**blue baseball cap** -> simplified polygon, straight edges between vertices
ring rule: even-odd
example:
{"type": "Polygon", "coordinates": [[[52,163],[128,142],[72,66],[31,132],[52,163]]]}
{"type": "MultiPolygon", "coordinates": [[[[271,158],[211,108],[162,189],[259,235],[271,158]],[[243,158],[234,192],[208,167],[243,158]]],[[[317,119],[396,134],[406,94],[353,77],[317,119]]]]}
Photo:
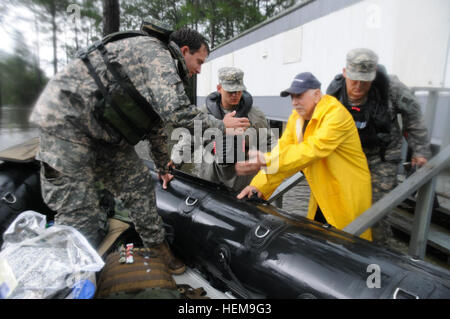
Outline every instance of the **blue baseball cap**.
{"type": "Polygon", "coordinates": [[[289,96],[291,94],[301,94],[306,91],[310,89],[319,89],[321,88],[321,84],[313,74],[309,72],[306,72],[296,75],[290,87],[280,93],[280,96],[283,97],[289,96]]]}

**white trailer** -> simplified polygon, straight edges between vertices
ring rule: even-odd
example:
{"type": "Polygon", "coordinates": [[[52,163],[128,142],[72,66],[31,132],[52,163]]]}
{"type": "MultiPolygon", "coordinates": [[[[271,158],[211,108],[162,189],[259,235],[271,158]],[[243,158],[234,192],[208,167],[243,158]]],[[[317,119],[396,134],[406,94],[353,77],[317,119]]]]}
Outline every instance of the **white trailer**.
{"type": "Polygon", "coordinates": [[[233,66],[241,68],[245,73],[244,82],[254,99],[254,105],[260,107],[270,120],[287,121],[292,109],[289,98],[281,98],[279,94],[281,90],[287,88],[295,75],[304,71],[311,71],[322,83],[322,88],[324,92],[336,74],[340,73],[345,65],[347,52],[353,48],[364,47],[374,50],[380,56],[380,63],[387,67],[388,73],[397,75],[402,82],[412,88],[416,88],[416,94],[422,104],[428,126],[432,133],[432,144],[439,145],[449,143],[450,101],[450,0],[306,0],[228,41],[212,51],[197,80],[197,105],[202,105],[207,95],[216,90],[218,69],[225,66],[233,66]],[[437,107],[427,107],[427,95],[432,100],[437,97],[437,107]],[[430,92],[437,92],[433,97],[430,92]]]}

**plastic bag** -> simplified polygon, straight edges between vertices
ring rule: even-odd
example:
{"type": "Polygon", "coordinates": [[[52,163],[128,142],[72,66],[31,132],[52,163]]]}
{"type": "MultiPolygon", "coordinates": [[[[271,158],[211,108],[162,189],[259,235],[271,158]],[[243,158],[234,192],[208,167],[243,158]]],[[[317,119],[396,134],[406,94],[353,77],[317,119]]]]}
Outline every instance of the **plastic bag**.
{"type": "Polygon", "coordinates": [[[84,283],[88,280],[92,281],[95,277],[95,273],[103,268],[104,262],[84,237],[72,227],[59,225],[46,228],[46,216],[32,211],[26,211],[19,215],[3,234],[4,243],[0,255],[0,260],[13,272],[16,288],[5,287],[5,282],[0,282],[0,287],[3,283],[3,292],[7,292],[5,297],[13,299],[32,299],[77,297],[74,293],[80,288],[80,283],[84,283]]]}

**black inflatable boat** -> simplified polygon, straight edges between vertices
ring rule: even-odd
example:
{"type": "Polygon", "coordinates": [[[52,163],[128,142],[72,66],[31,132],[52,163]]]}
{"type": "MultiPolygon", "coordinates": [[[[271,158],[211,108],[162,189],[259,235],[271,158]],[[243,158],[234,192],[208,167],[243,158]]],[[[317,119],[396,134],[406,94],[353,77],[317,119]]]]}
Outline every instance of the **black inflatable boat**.
{"type": "Polygon", "coordinates": [[[260,201],[236,200],[236,194],[220,185],[208,182],[184,173],[177,171],[167,190],[163,190],[156,174],[152,173],[154,178],[158,210],[166,225],[172,247],[183,260],[201,268],[203,273],[208,274],[212,283],[242,298],[428,298],[450,298],[450,272],[425,262],[412,260],[407,255],[399,255],[358,237],[333,228],[324,228],[322,224],[300,217],[294,217],[279,209],[260,201]]]}
{"type": "MultiPolygon", "coordinates": [[[[180,171],[174,171],[175,176],[167,190],[163,190],[156,173],[152,171],[156,193],[158,210],[164,221],[167,230],[168,240],[176,254],[187,264],[199,269],[216,289],[227,291],[240,298],[450,298],[450,272],[425,262],[412,260],[407,256],[399,255],[360,238],[332,228],[324,228],[322,224],[300,217],[292,217],[284,211],[259,200],[237,200],[235,193],[220,185],[205,181],[180,171]]],[[[25,210],[34,210],[52,216],[52,212],[44,205],[40,196],[38,166],[36,162],[22,163],[5,162],[0,165],[0,229],[2,233],[18,214],[25,210]]]]}

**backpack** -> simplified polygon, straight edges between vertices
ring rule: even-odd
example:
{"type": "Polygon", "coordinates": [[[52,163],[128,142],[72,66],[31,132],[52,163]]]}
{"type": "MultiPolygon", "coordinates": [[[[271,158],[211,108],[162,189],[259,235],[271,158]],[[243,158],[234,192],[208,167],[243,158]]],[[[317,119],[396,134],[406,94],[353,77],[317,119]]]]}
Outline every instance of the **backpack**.
{"type": "Polygon", "coordinates": [[[113,252],[107,256],[104,267],[100,273],[97,285],[96,298],[104,299],[180,299],[180,293],[177,288],[176,284],[161,256],[159,256],[155,250],[148,248],[133,248],[128,251],[122,246],[119,251],[113,252]],[[134,262],[130,263],[123,262],[122,258],[126,258],[130,254],[134,262]]]}

